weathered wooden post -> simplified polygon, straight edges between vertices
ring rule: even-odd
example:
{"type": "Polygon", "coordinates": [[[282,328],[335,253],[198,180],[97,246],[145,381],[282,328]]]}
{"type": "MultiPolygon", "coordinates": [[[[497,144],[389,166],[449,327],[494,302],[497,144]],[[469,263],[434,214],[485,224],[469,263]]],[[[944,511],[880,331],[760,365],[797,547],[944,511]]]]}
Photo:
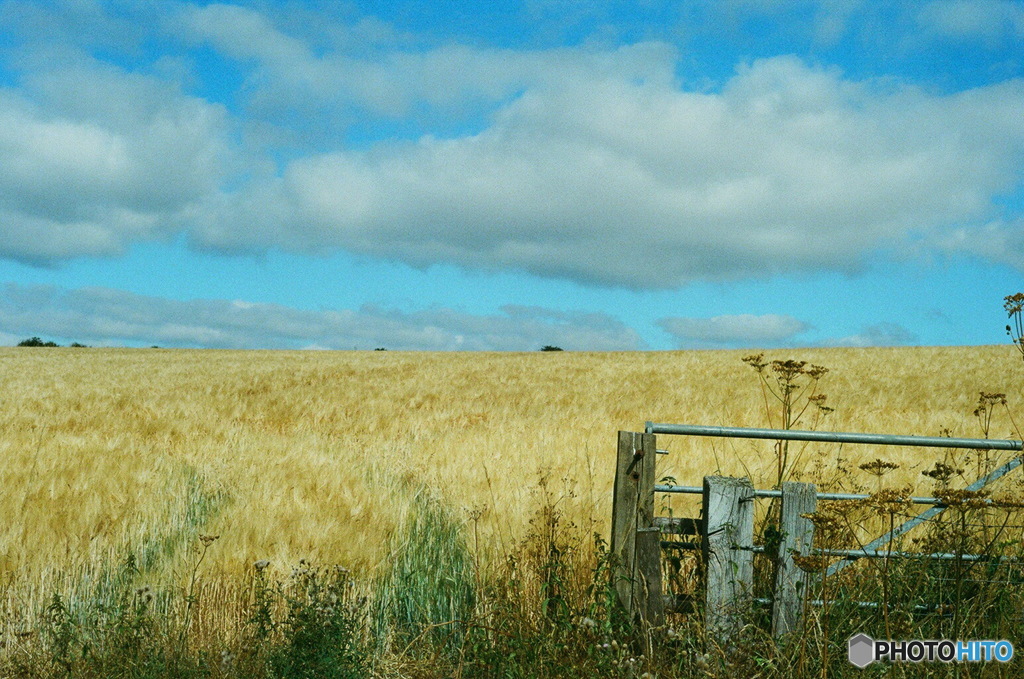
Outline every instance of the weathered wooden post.
{"type": "Polygon", "coordinates": [[[753,557],[754,489],[749,479],[708,476],[703,480],[703,513],[704,523],[702,553],[705,570],[705,625],[710,636],[722,644],[747,622],[752,602],[753,572],[753,557]]]}
{"type": "Polygon", "coordinates": [[[653,525],[656,452],[655,435],[619,431],[617,460],[613,501],[613,512],[611,546],[614,561],[613,578],[619,601],[632,617],[638,617],[644,623],[657,626],[663,623],[664,605],[662,594],[660,555],[660,529],[653,525]]]}
{"type": "Polygon", "coordinates": [[[800,515],[816,512],[817,487],[813,484],[785,482],[782,487],[779,528],[781,536],[776,562],[772,616],[772,632],[775,637],[780,637],[800,627],[803,610],[803,600],[811,583],[809,574],[797,567],[793,560],[794,553],[805,557],[811,553],[813,538],[813,523],[800,515]]]}

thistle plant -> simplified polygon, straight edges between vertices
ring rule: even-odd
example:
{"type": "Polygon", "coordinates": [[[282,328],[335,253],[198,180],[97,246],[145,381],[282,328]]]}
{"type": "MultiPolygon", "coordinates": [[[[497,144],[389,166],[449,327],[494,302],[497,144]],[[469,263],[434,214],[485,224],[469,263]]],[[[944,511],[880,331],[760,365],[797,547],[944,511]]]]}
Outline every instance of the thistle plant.
{"type": "Polygon", "coordinates": [[[205,558],[208,550],[212,543],[219,539],[220,535],[200,535],[199,539],[202,546],[193,568],[187,593],[185,597],[186,608],[179,638],[179,652],[184,653],[193,613],[198,604],[199,598],[196,589],[199,579],[198,575],[200,566],[205,558]]]}

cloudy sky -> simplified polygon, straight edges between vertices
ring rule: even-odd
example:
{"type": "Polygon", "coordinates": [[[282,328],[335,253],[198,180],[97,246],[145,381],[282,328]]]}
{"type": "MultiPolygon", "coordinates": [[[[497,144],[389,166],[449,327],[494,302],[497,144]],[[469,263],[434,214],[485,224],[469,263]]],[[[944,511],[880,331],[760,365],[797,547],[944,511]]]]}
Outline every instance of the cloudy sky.
{"type": "Polygon", "coordinates": [[[1024,289],[1024,2],[1007,0],[868,1],[864,0],[546,0],[337,2],[309,0],[208,3],[167,0],[1,0],[0,5],[0,345],[32,336],[97,345],[271,348],[534,350],[545,344],[583,350],[965,344],[1004,343],[1002,297],[1024,289]]]}

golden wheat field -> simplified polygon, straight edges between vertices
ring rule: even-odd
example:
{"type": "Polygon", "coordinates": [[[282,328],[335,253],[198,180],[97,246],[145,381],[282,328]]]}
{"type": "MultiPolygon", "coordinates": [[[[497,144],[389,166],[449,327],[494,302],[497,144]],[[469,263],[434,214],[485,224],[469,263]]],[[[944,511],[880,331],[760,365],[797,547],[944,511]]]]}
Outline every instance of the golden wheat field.
{"type": "MultiPolygon", "coordinates": [[[[551,502],[584,533],[608,530],[617,429],[642,431],[645,421],[741,426],[768,426],[765,402],[756,374],[740,358],[751,352],[703,351],[633,353],[472,353],[195,351],[146,349],[13,349],[0,350],[3,384],[0,418],[0,582],[7,593],[42,590],[58,573],[132,549],[153,569],[179,574],[187,569],[183,535],[220,534],[204,562],[204,573],[236,572],[263,558],[282,571],[302,559],[346,565],[358,573],[370,571],[386,555],[386,536],[404,515],[415,492],[430,488],[464,517],[471,546],[482,558],[515,550],[538,506],[551,502]]],[[[1024,421],[1024,366],[1012,346],[989,347],[822,349],[768,352],[767,359],[802,359],[831,369],[818,385],[834,411],[817,424],[818,429],[979,437],[982,429],[973,413],[981,391],[1006,393],[1010,407],[995,410],[991,436],[1012,437],[1011,413],[1024,421]]],[[[773,484],[774,460],[771,442],[658,437],[671,454],[659,460],[659,475],[672,475],[680,484],[698,484],[705,474],[751,475],[759,488],[773,484]]],[[[849,489],[874,487],[875,480],[856,469],[856,462],[882,457],[902,465],[884,484],[929,487],[920,473],[943,455],[934,450],[823,446],[796,450],[795,475],[849,489]],[[837,458],[848,460],[849,473],[837,474],[837,458]]]]}

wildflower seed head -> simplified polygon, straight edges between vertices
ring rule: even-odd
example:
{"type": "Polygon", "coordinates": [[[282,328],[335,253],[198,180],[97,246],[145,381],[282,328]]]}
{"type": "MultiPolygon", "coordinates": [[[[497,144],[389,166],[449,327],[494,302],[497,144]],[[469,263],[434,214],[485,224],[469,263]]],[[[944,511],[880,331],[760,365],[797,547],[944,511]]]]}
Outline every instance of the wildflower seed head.
{"type": "Polygon", "coordinates": [[[819,573],[825,571],[830,563],[829,557],[818,555],[808,555],[804,556],[795,553],[792,557],[794,563],[800,570],[810,573],[819,573]]]}
{"type": "Polygon", "coordinates": [[[885,489],[873,494],[866,499],[857,503],[880,515],[892,514],[904,509],[911,507],[913,503],[910,498],[911,489],[908,487],[898,489],[885,489]]]}
{"type": "Polygon", "coordinates": [[[989,504],[988,499],[989,493],[986,491],[971,491],[963,489],[958,489],[937,493],[938,499],[945,505],[954,507],[975,508],[982,508],[989,504]]]}
{"type": "Polygon", "coordinates": [[[757,372],[761,373],[768,364],[764,360],[765,355],[763,352],[758,354],[746,356],[741,359],[744,363],[746,363],[757,372]]]}
{"type": "Polygon", "coordinates": [[[1007,402],[1005,393],[995,393],[979,392],[980,395],[977,408],[973,412],[974,416],[981,417],[985,415],[993,406],[1000,405],[1006,406],[1007,402]]]}
{"type": "Polygon", "coordinates": [[[940,462],[936,462],[934,467],[930,470],[923,471],[922,475],[926,476],[943,483],[948,482],[949,479],[956,475],[962,474],[964,470],[940,462]]]}
{"type": "Polygon", "coordinates": [[[1019,508],[1024,507],[1024,496],[1016,495],[1004,494],[997,497],[993,498],[993,503],[995,506],[1007,508],[1019,508]]]}
{"type": "Polygon", "coordinates": [[[1004,309],[1007,311],[1009,318],[1016,314],[1020,314],[1024,308],[1024,293],[1018,293],[1004,297],[1004,309]]]}
{"type": "Polygon", "coordinates": [[[790,392],[795,388],[794,381],[801,375],[806,373],[805,369],[806,361],[791,360],[775,360],[771,362],[771,369],[775,374],[778,381],[782,384],[783,388],[790,392]]]}
{"type": "Polygon", "coordinates": [[[256,561],[253,565],[258,572],[264,571],[269,565],[270,561],[266,559],[256,561]]]}
{"type": "Polygon", "coordinates": [[[836,532],[842,529],[844,525],[841,519],[834,514],[822,511],[817,512],[801,514],[801,518],[809,520],[813,523],[816,532],[836,532]]]}
{"type": "Polygon", "coordinates": [[[887,473],[900,467],[900,465],[877,458],[873,461],[859,465],[859,468],[872,474],[880,477],[887,473]]]}
{"type": "Polygon", "coordinates": [[[813,365],[805,372],[809,377],[814,380],[818,380],[826,374],[829,370],[825,367],[817,365],[813,365]]]}

